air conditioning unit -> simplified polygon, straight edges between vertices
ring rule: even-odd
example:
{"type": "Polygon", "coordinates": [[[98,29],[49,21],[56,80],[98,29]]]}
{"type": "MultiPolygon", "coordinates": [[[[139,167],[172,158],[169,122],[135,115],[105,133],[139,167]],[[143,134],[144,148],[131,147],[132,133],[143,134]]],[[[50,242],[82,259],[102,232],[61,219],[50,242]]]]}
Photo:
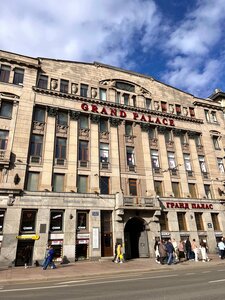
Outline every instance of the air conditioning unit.
{"type": "Polygon", "coordinates": [[[55,164],[60,166],[64,166],[65,164],[65,159],[58,158],[56,159],[55,160],[55,164]]]}
{"type": "Polygon", "coordinates": [[[40,156],[31,156],[30,159],[30,163],[33,163],[40,164],[41,158],[40,156]]]}

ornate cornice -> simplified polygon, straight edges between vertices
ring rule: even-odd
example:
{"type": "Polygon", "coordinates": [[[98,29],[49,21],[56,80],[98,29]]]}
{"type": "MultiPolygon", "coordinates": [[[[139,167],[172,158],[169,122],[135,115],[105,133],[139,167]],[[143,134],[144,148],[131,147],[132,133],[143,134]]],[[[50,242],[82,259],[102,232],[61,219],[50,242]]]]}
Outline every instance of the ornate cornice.
{"type": "Polygon", "coordinates": [[[96,124],[98,124],[100,121],[101,116],[100,115],[92,114],[90,116],[92,122],[96,124]]]}
{"type": "Polygon", "coordinates": [[[116,118],[110,117],[110,123],[112,127],[116,127],[120,125],[121,124],[123,120],[122,120],[118,118],[116,118]]]}
{"type": "Polygon", "coordinates": [[[57,108],[51,107],[47,107],[47,111],[49,116],[54,117],[57,115],[57,108]]]}
{"type": "Polygon", "coordinates": [[[39,64],[38,63],[36,64],[31,62],[25,61],[18,59],[14,58],[2,57],[1,56],[0,61],[5,62],[12,64],[16,64],[21,66],[25,66],[25,67],[38,69],[39,68],[39,64]]]}
{"type": "Polygon", "coordinates": [[[70,116],[72,120],[78,120],[80,116],[80,111],[70,111],[70,116]]]}
{"type": "Polygon", "coordinates": [[[197,101],[196,101],[192,103],[196,106],[198,106],[205,107],[211,109],[223,111],[223,108],[217,104],[216,106],[214,102],[214,104],[197,101]]]}

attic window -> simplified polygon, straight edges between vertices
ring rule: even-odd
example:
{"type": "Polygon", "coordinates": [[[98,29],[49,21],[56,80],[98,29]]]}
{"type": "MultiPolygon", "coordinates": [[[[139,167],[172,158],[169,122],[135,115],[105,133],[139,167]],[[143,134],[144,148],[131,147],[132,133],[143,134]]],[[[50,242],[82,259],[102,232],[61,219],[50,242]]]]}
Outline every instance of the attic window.
{"type": "Polygon", "coordinates": [[[116,88],[122,90],[130,92],[134,92],[133,93],[135,92],[135,88],[134,85],[124,82],[117,81],[116,84],[116,88]]]}

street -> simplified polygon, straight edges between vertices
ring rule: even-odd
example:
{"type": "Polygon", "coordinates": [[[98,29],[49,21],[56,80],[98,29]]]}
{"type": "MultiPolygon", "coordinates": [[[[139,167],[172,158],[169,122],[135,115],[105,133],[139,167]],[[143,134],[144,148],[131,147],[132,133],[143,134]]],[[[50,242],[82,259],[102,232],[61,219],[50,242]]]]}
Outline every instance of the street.
{"type": "Polygon", "coordinates": [[[36,283],[8,284],[0,286],[0,299],[6,300],[25,299],[39,300],[42,299],[62,299],[99,300],[103,299],[112,300],[119,299],[128,300],[147,300],[151,299],[160,300],[188,300],[193,299],[198,300],[202,299],[209,300],[224,299],[225,289],[225,267],[221,266],[213,266],[209,263],[207,267],[195,267],[181,270],[173,269],[172,265],[170,270],[153,271],[147,272],[138,272],[134,274],[106,275],[101,277],[91,276],[85,279],[67,280],[62,280],[47,281],[36,283]]]}

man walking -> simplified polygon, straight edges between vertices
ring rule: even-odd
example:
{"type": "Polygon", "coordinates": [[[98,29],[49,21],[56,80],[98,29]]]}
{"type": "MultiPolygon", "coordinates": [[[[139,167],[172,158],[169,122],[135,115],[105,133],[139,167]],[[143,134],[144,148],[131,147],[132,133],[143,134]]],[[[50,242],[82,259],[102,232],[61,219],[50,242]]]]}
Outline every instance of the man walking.
{"type": "Polygon", "coordinates": [[[166,244],[166,248],[168,257],[167,264],[170,265],[173,263],[173,254],[175,250],[171,241],[171,239],[169,239],[166,244]]]}
{"type": "Polygon", "coordinates": [[[222,237],[220,241],[218,244],[218,248],[220,252],[221,259],[224,259],[225,255],[225,245],[222,237]]]}

